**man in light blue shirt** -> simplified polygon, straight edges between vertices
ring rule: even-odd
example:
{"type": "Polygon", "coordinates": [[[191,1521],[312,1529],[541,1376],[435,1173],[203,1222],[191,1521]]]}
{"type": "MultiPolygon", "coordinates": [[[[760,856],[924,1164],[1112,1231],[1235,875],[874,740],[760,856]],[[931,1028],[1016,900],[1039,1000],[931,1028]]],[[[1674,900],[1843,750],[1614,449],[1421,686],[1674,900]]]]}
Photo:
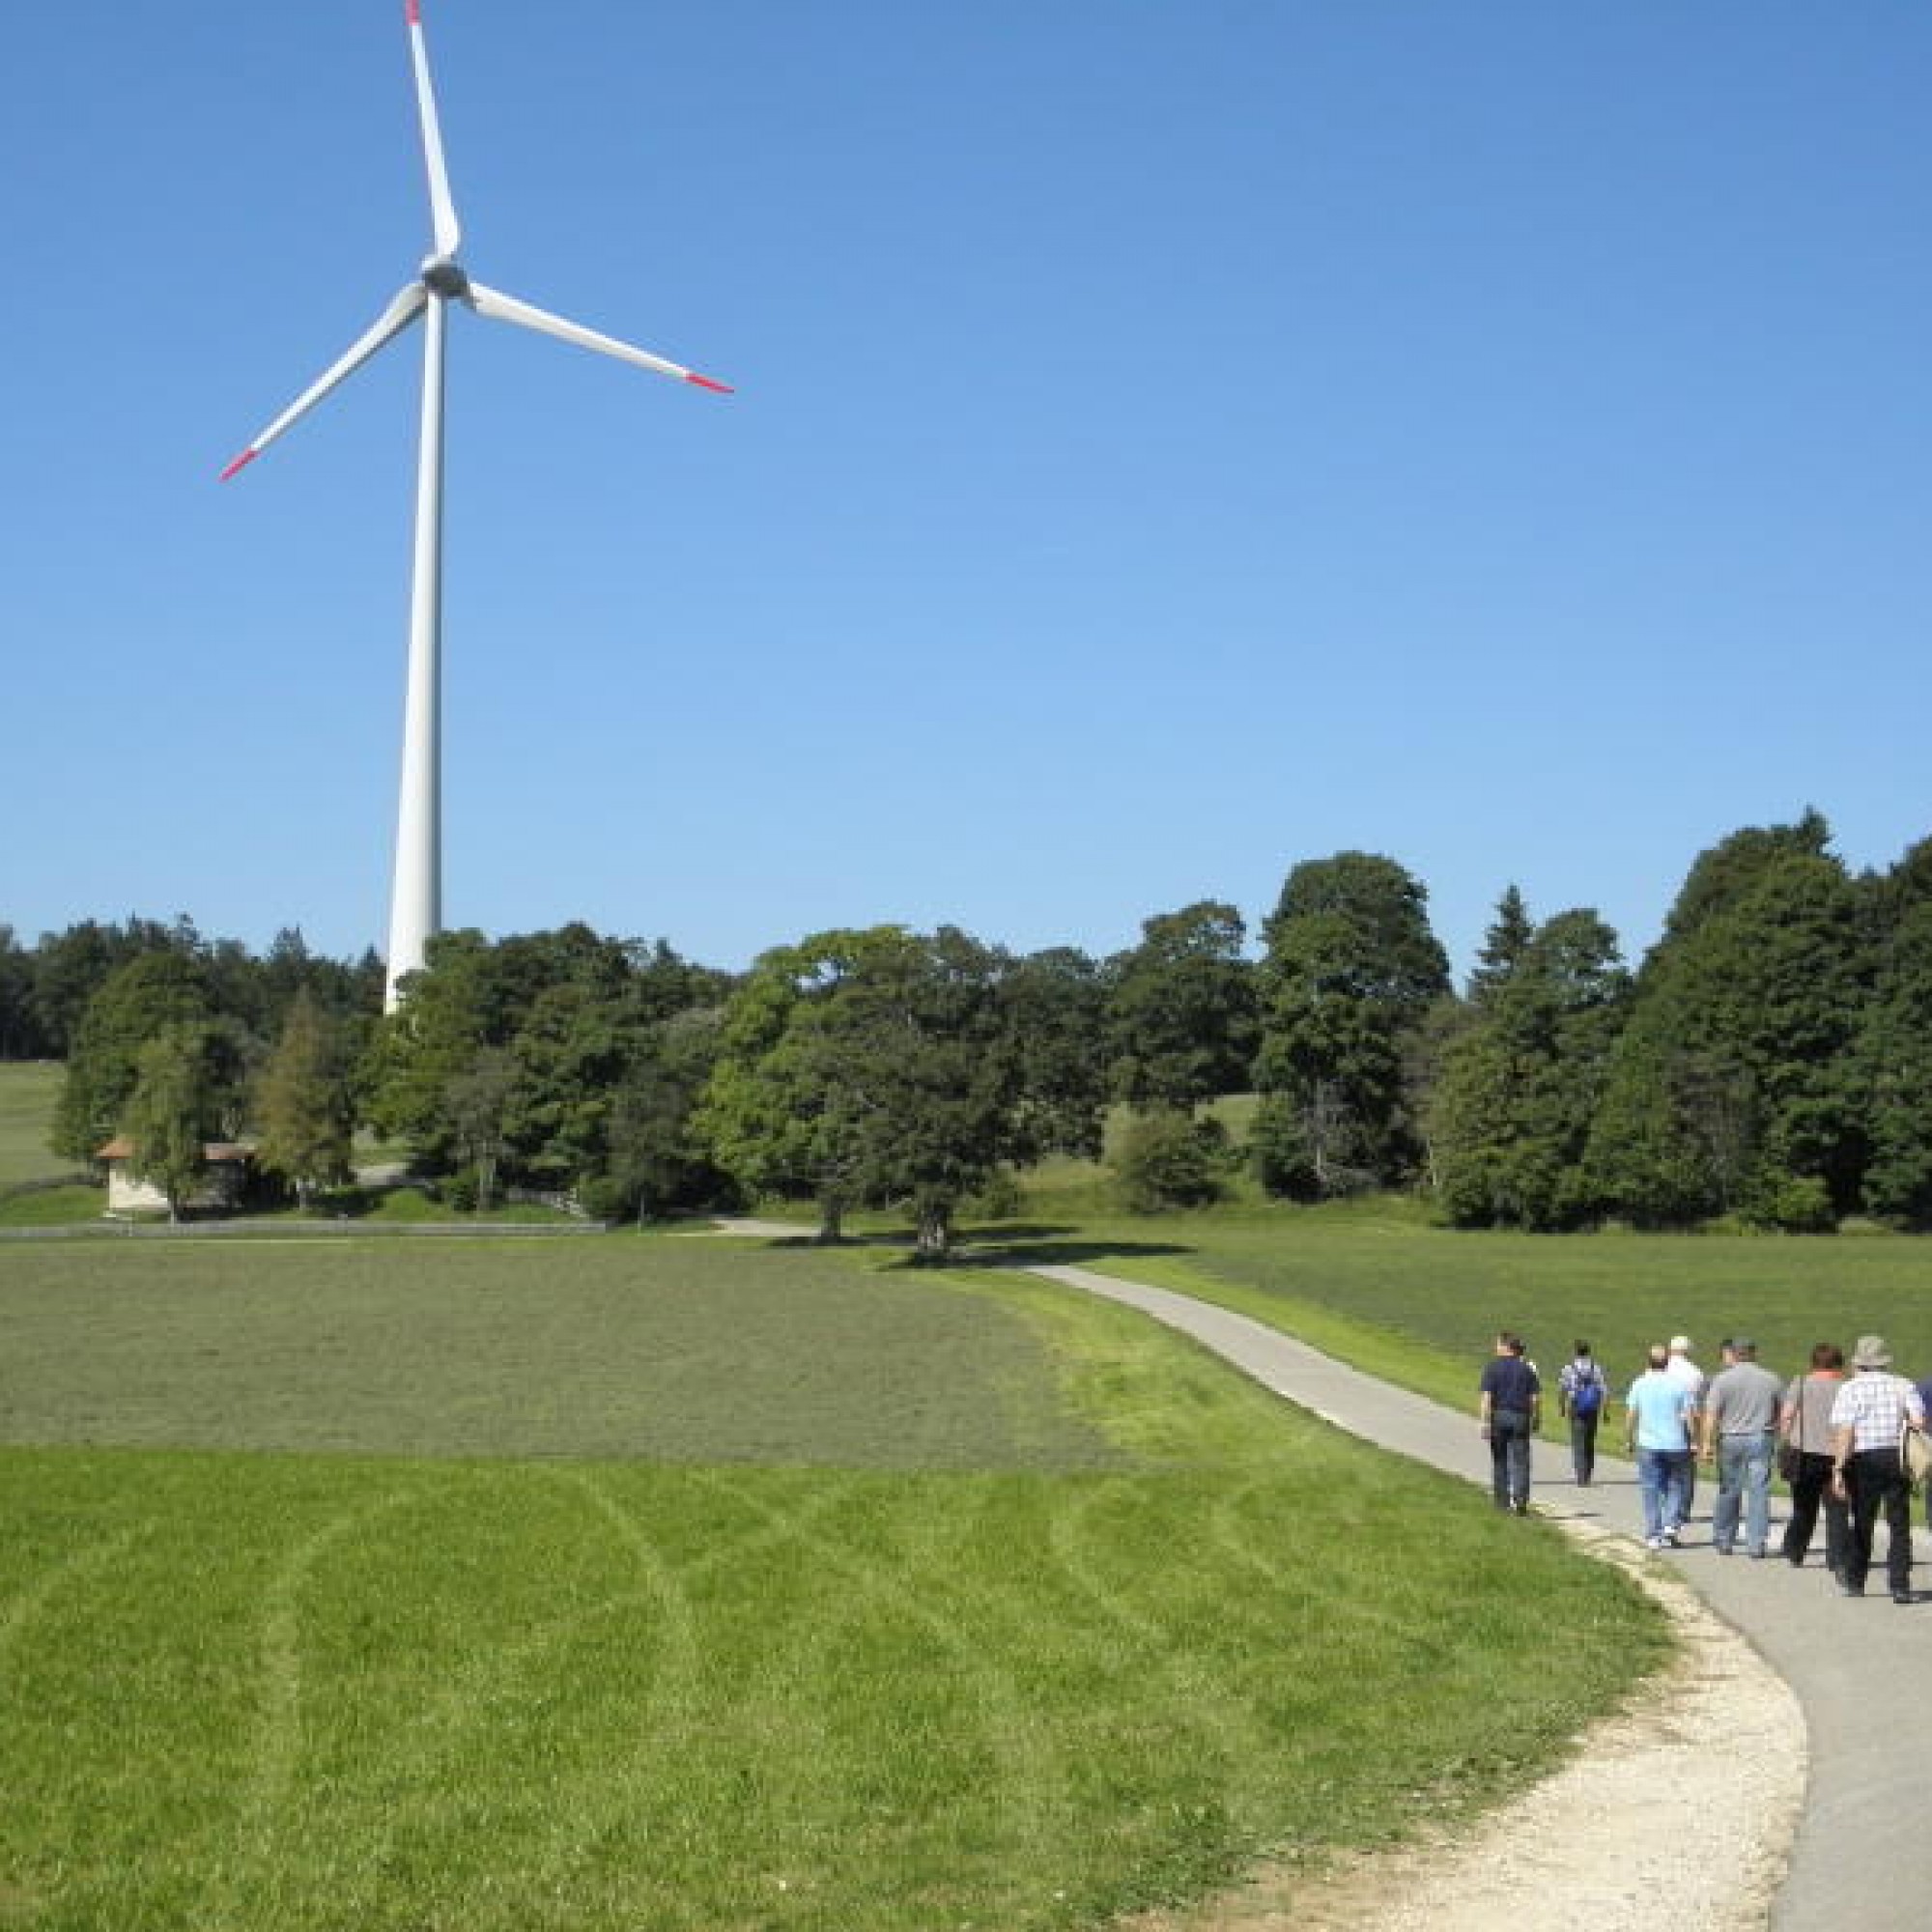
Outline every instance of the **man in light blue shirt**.
{"type": "Polygon", "coordinates": [[[1662,1344],[1650,1347],[1647,1371],[1635,1379],[1626,1397],[1626,1447],[1635,1454],[1648,1548],[1655,1549],[1677,1546],[1688,1507],[1688,1480],[1693,1463],[1690,1424],[1696,1412],[1696,1395],[1668,1370],[1670,1351],[1662,1344]]]}

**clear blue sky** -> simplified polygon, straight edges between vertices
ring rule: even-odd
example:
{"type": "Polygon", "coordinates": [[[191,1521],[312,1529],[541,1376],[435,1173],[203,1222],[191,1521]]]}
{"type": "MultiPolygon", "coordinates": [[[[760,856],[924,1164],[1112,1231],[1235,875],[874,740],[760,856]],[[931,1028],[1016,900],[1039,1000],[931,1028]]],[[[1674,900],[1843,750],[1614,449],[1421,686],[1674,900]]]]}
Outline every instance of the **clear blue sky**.
{"type": "MultiPolygon", "coordinates": [[[[446,599],[445,918],[500,934],[581,919],[728,967],[818,925],[951,921],[1010,946],[1124,946],[1149,913],[1222,896],[1259,923],[1293,863],[1350,846],[1390,853],[1419,874],[1460,971],[1510,879],[1539,913],[1595,903],[1639,953],[1696,852],[1733,827],[1822,809],[1854,866],[1883,866],[1932,826],[1925,775],[1932,600],[1932,10],[1904,0],[1627,0],[1585,8],[1534,0],[979,0],[974,6],[424,2],[468,266],[480,279],[735,382],[722,400],[467,314],[452,319],[446,599]]],[[[232,484],[219,468],[377,314],[429,245],[401,0],[324,6],[30,8],[10,20],[0,101],[7,747],[0,764],[0,916],[27,939],[78,917],[176,913],[259,947],[286,923],[338,954],[383,940],[394,811],[419,349],[412,332],[232,484]]]]}

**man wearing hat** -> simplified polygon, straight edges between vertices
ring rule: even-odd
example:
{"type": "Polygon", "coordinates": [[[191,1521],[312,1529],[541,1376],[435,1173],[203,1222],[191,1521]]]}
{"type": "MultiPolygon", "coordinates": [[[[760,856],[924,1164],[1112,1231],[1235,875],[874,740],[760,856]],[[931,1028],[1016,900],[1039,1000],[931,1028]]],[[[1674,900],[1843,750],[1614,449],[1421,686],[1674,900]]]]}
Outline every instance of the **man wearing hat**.
{"type": "Polygon", "coordinates": [[[1749,1554],[1755,1559],[1766,1555],[1769,1531],[1769,1490],[1782,1390],[1778,1379],[1756,1362],[1756,1342],[1742,1336],[1722,1344],[1728,1364],[1709,1381],[1701,1416],[1701,1451],[1704,1462],[1717,1464],[1719,1492],[1713,1515],[1713,1543],[1719,1555],[1731,1554],[1742,1510],[1749,1554]]]}
{"type": "Polygon", "coordinates": [[[1854,1374],[1836,1394],[1832,1412],[1834,1490],[1851,1503],[1851,1540],[1838,1588],[1846,1595],[1863,1596],[1872,1555],[1877,1519],[1883,1510],[1889,1529],[1888,1578],[1894,1604],[1912,1604],[1910,1489],[1898,1449],[1904,1429],[1924,1429],[1925,1406],[1914,1384],[1890,1372],[1892,1356],[1881,1335],[1860,1337],[1853,1357],[1854,1374]]]}

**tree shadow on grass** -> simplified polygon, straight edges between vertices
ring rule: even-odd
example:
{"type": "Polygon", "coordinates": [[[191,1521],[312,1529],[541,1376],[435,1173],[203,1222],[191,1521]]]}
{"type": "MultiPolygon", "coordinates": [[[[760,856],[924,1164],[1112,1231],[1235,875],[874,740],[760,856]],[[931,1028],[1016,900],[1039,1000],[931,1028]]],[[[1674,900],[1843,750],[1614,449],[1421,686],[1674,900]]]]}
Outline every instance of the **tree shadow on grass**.
{"type": "Polygon", "coordinates": [[[1053,1265],[1104,1267],[1104,1264],[1143,1258],[1184,1256],[1198,1252],[1193,1246],[1171,1241],[1101,1241],[1083,1237],[1075,1225],[1019,1221],[979,1224],[955,1233],[944,1262],[915,1252],[916,1234],[910,1227],[845,1234],[834,1242],[823,1242],[814,1232],[765,1236],[761,1245],[774,1250],[830,1250],[869,1248],[894,1254],[883,1265],[907,1267],[1024,1267],[1053,1265]]]}
{"type": "MultiPolygon", "coordinates": [[[[1121,1263],[1139,1258],[1187,1255],[1196,1251],[1187,1245],[1171,1241],[1103,1241],[1082,1236],[1077,1227],[1047,1224],[1006,1223],[978,1226],[955,1235],[944,1264],[959,1267],[1104,1266],[1107,1262],[1121,1263]]],[[[920,1258],[909,1255],[907,1264],[917,1264],[920,1258]]],[[[928,1257],[923,1264],[934,1265],[928,1257]]]]}
{"type": "Polygon", "coordinates": [[[1140,1258],[1181,1257],[1198,1252],[1187,1244],[1170,1241],[1099,1241],[1076,1238],[1065,1239],[1036,1239],[962,1244],[957,1252],[962,1264],[1017,1266],[1090,1266],[1103,1269],[1107,1262],[1124,1262],[1140,1258]]]}

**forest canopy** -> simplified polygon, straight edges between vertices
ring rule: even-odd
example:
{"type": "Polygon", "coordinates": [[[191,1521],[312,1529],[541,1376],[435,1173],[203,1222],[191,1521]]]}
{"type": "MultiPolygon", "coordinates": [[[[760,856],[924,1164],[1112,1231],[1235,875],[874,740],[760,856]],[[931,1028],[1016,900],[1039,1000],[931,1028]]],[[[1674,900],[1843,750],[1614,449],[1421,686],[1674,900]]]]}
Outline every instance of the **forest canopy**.
{"type": "Polygon", "coordinates": [[[329,960],[288,929],[262,955],[179,921],[83,922],[27,944],[0,923],[0,1058],[66,1062],[53,1145],[76,1164],[128,1134],[178,1181],[197,1137],[252,1139],[263,1169],[305,1206],[348,1179],[353,1131],[372,1128],[459,1205],[486,1204],[510,1186],[556,1191],[602,1216],[663,1215],[775,1196],[815,1202],[828,1234],[848,1208],[896,1205],[914,1215],[923,1251],[944,1254],[956,1211],[1045,1153],[1097,1154],[1107,1108],[1122,1110],[1123,1198],[1147,1208],[1211,1198],[1238,1159],[1270,1194],[1312,1201],[1367,1189],[1411,1189],[1459,1226],[1675,1228],[1714,1219],[1810,1233],[1861,1214],[1908,1228],[1932,1225],[1932,838],[1882,871],[1850,872],[1819,813],[1738,831],[1693,859],[1654,947],[1634,965],[1593,907],[1533,908],[1505,881],[1476,962],[1459,989],[1429,921],[1427,887],[1392,857],[1350,850],[1294,864],[1252,945],[1241,910],[1216,898],[1149,915],[1137,945],[1097,959],[1070,946],[1019,955],[952,927],[831,930],[775,946],[740,975],[689,962],[667,942],[611,938],[581,924],[497,940],[470,929],[442,933],[385,1016],[381,959],[329,960]],[[1237,1091],[1259,1095],[1243,1146],[1232,1148],[1208,1103],[1237,1091]]]}

